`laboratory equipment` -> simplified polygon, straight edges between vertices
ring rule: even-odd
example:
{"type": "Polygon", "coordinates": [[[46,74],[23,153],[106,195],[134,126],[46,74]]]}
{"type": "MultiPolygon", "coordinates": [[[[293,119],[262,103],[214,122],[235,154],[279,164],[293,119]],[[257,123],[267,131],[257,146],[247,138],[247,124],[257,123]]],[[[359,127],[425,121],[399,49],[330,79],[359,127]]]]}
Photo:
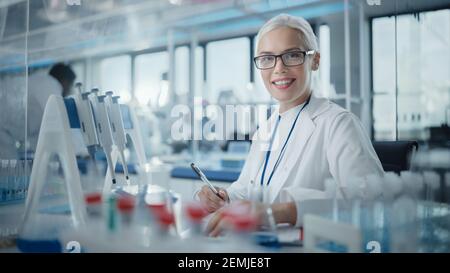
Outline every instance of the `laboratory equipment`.
{"type": "MultiPolygon", "coordinates": [[[[71,142],[70,121],[65,103],[61,96],[52,95],[47,102],[44,113],[40,130],[37,147],[30,180],[30,184],[25,205],[24,217],[19,232],[18,246],[25,250],[33,250],[35,246],[39,247],[43,243],[39,241],[41,234],[37,227],[43,228],[43,233],[54,232],[55,227],[62,226],[61,222],[69,223],[72,227],[81,227],[85,225],[86,219],[86,209],[83,197],[78,168],[74,151],[71,142]],[[37,217],[40,199],[45,186],[49,163],[56,156],[59,160],[61,169],[64,176],[64,182],[68,198],[67,202],[70,209],[70,217],[52,217],[47,215],[47,217],[37,217]]],[[[52,251],[54,251],[58,249],[54,242],[48,241],[52,251]]]]}
{"type": "Polygon", "coordinates": [[[96,125],[94,119],[93,111],[89,97],[90,92],[82,92],[82,83],[75,83],[79,92],[72,96],[75,100],[78,115],[80,122],[81,132],[86,146],[91,157],[95,160],[95,153],[99,150],[100,146],[97,134],[96,125]]]}
{"type": "Polygon", "coordinates": [[[90,193],[85,195],[85,200],[87,209],[87,213],[89,217],[96,218],[98,218],[102,216],[102,197],[100,193],[97,193],[93,192],[95,193],[90,193]]]}
{"type": "Polygon", "coordinates": [[[307,214],[304,218],[304,247],[306,252],[347,252],[354,253],[361,252],[362,239],[360,229],[347,223],[341,222],[336,222],[331,219],[311,214],[307,214]]]}
{"type": "Polygon", "coordinates": [[[199,202],[191,202],[186,204],[185,208],[186,214],[190,222],[191,236],[196,237],[200,237],[202,234],[202,220],[208,213],[199,202]]]}
{"type": "Polygon", "coordinates": [[[103,148],[108,166],[107,170],[107,174],[105,178],[104,191],[105,196],[109,195],[111,188],[110,183],[114,184],[117,182],[115,172],[115,166],[117,162],[117,157],[120,157],[126,180],[129,185],[129,176],[128,165],[126,162],[124,152],[127,142],[127,134],[132,141],[138,155],[139,162],[143,167],[146,161],[141,138],[135,125],[137,122],[133,120],[133,116],[129,108],[118,103],[119,96],[113,96],[113,92],[107,92],[106,95],[99,95],[99,88],[94,88],[89,92],[82,92],[81,87],[81,83],[77,83],[77,87],[80,91],[74,96],[77,106],[77,110],[80,117],[80,128],[83,134],[86,145],[91,156],[95,159],[95,152],[103,148]]]}
{"type": "Polygon", "coordinates": [[[133,197],[127,196],[119,196],[118,199],[117,206],[120,214],[120,218],[121,228],[125,229],[130,227],[132,223],[133,219],[133,214],[135,207],[135,201],[133,197]]]}
{"type": "Polygon", "coordinates": [[[22,202],[25,198],[28,190],[29,180],[31,169],[31,160],[0,159],[0,204],[9,204],[13,203],[22,202]]]}
{"type": "Polygon", "coordinates": [[[134,148],[137,155],[137,159],[139,164],[142,169],[147,162],[143,141],[138,119],[134,110],[129,107],[129,106],[124,104],[120,104],[120,109],[124,127],[127,139],[130,143],[127,142],[127,144],[131,144],[134,148]]]}
{"type": "MultiPolygon", "coordinates": [[[[23,251],[62,251],[62,245],[59,236],[67,230],[72,228],[75,232],[86,229],[87,225],[92,229],[104,234],[108,240],[118,236],[110,236],[133,226],[133,231],[127,233],[133,245],[139,247],[144,234],[148,234],[148,225],[134,225],[134,209],[131,209],[130,202],[125,202],[118,188],[116,195],[111,195],[110,187],[114,176],[114,169],[111,165],[116,163],[119,153],[114,142],[114,136],[107,130],[109,126],[119,127],[122,136],[116,135],[117,143],[121,142],[124,149],[126,136],[132,141],[138,156],[139,162],[143,168],[146,162],[137,121],[132,111],[126,106],[119,105],[116,96],[99,96],[98,91],[94,89],[92,93],[81,93],[81,85],[78,85],[79,94],[64,100],[58,96],[51,96],[45,110],[36,153],[29,194],[27,199],[25,215],[19,231],[18,247],[23,251]],[[107,175],[101,180],[106,179],[106,183],[102,183],[103,188],[108,195],[101,195],[97,187],[97,183],[90,183],[101,177],[98,169],[90,169],[88,183],[85,187],[81,187],[79,172],[71,139],[71,128],[84,130],[90,121],[90,132],[85,130],[85,142],[91,155],[95,154],[101,144],[107,156],[110,155],[107,175]],[[44,211],[40,209],[41,197],[50,194],[55,194],[64,188],[66,194],[57,197],[67,197],[61,206],[48,206],[44,211]],[[47,186],[47,181],[59,181],[64,186],[54,190],[47,186]],[[48,175],[55,176],[64,176],[64,179],[45,179],[48,175]],[[117,121],[123,118],[123,123],[109,122],[113,119],[117,121]],[[102,200],[107,200],[104,214],[102,200]],[[107,102],[110,98],[111,108],[107,108],[107,102]],[[87,219],[86,211],[91,216],[87,219]],[[87,111],[87,114],[83,112],[81,119],[81,111],[87,111]],[[55,158],[58,162],[50,162],[55,158]],[[83,197],[83,190],[87,194],[83,197]],[[99,226],[103,221],[107,223],[99,226]]],[[[14,172],[14,177],[20,177],[23,170],[21,163],[17,161],[8,162],[6,185],[10,186],[10,170],[14,172]],[[15,168],[8,168],[13,164],[15,168]]],[[[12,180],[11,186],[20,196],[21,179],[12,180]]],[[[172,214],[172,205],[168,204],[165,209],[172,214]]],[[[161,217],[164,223],[169,222],[165,217],[161,217]]],[[[150,215],[148,207],[144,210],[150,215]]],[[[120,238],[115,241],[120,242],[120,238]]]]}
{"type": "MultiPolygon", "coordinates": [[[[439,178],[439,190],[435,197],[436,201],[445,203],[450,204],[450,192],[446,182],[449,178],[446,178],[446,174],[450,173],[450,149],[447,147],[435,147],[431,148],[427,147],[424,147],[416,153],[413,157],[411,161],[411,170],[418,172],[422,172],[429,171],[433,172],[437,174],[439,178]]],[[[426,182],[428,188],[433,187],[433,185],[429,184],[427,180],[426,182]]],[[[438,178],[436,177],[431,179],[438,178]]]]}
{"type": "Polygon", "coordinates": [[[99,166],[95,160],[86,160],[83,168],[84,170],[80,168],[82,188],[85,195],[95,193],[102,193],[104,182],[105,176],[101,169],[104,166],[99,166]]]}
{"type": "MultiPolygon", "coordinates": [[[[135,153],[136,151],[139,168],[144,171],[141,174],[145,185],[151,183],[151,178],[147,170],[147,161],[146,157],[139,124],[136,116],[134,112],[128,105],[119,104],[125,132],[125,136],[128,140],[127,144],[135,148],[134,149],[135,153]]],[[[108,168],[103,189],[103,194],[106,195],[110,193],[112,184],[111,183],[112,179],[111,178],[114,169],[110,167],[108,168]]],[[[114,152],[111,158],[113,167],[117,161],[118,153],[114,152]]]]}
{"type": "Polygon", "coordinates": [[[94,112],[97,132],[99,141],[103,150],[105,154],[108,166],[110,173],[112,183],[116,184],[115,170],[111,154],[112,154],[114,141],[113,140],[110,123],[106,106],[105,101],[106,96],[98,94],[99,90],[95,87],[91,92],[91,101],[93,105],[94,112]]]}
{"type": "Polygon", "coordinates": [[[113,96],[113,92],[109,91],[105,93],[107,97],[105,100],[107,107],[109,116],[109,120],[111,124],[111,130],[113,137],[114,143],[118,151],[122,164],[125,175],[127,182],[129,179],[128,166],[125,159],[124,151],[126,147],[126,138],[124,126],[120,106],[118,102],[119,96],[113,96]]]}
{"type": "Polygon", "coordinates": [[[109,234],[113,234],[117,232],[118,228],[117,203],[117,196],[114,195],[110,195],[107,200],[106,214],[106,218],[107,230],[109,234]]]}
{"type": "MultiPolygon", "coordinates": [[[[305,247],[307,251],[354,252],[429,252],[435,249],[449,249],[445,246],[448,239],[448,228],[442,219],[449,216],[449,210],[444,208],[442,204],[422,200],[423,180],[436,180],[436,175],[425,173],[405,172],[400,176],[392,172],[388,172],[384,176],[370,175],[363,177],[354,177],[347,180],[344,190],[346,197],[342,202],[333,202],[335,208],[339,203],[339,210],[333,209],[334,213],[318,213],[313,217],[305,216],[304,221],[305,247]],[[351,207],[346,205],[351,201],[351,207]],[[337,210],[340,215],[335,216],[337,210]]],[[[331,182],[327,180],[325,184],[328,197],[335,192],[331,182]]],[[[437,182],[431,182],[435,187],[437,182]]]]}

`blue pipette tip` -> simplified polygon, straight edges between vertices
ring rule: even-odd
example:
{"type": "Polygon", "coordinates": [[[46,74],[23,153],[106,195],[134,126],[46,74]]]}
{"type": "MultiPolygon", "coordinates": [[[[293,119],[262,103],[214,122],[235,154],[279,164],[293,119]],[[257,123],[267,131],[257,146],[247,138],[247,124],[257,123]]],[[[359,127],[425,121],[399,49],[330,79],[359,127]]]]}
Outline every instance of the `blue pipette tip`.
{"type": "Polygon", "coordinates": [[[114,177],[112,180],[113,184],[116,184],[116,179],[114,177]]]}

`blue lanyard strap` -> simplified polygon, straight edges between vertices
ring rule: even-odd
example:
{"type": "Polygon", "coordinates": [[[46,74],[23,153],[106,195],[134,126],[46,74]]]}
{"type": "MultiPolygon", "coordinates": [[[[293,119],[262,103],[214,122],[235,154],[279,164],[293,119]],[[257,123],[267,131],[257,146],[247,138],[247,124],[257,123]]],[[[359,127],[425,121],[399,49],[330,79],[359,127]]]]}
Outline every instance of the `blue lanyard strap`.
{"type": "MultiPolygon", "coordinates": [[[[272,146],[275,134],[277,130],[281,117],[279,114],[273,133],[270,142],[269,148],[267,152],[266,153],[265,161],[262,174],[261,176],[261,180],[260,182],[262,186],[263,184],[263,183],[267,166],[270,155],[272,148],[272,146]]],[[[270,181],[270,178],[269,179],[270,181]]]]}
{"type": "MultiPolygon", "coordinates": [[[[303,106],[298,112],[289,132],[285,142],[284,143],[279,155],[276,161],[271,173],[268,178],[267,185],[269,185],[271,181],[276,169],[277,169],[280,162],[284,155],[285,149],[294,129],[297,121],[300,115],[300,114],[303,110],[309,103],[310,99],[310,96],[303,106]]],[[[270,144],[269,149],[266,153],[265,161],[262,174],[261,177],[261,182],[260,180],[261,185],[264,185],[264,179],[267,166],[270,156],[273,142],[278,126],[281,116],[278,116],[277,122],[275,126],[274,131],[272,135],[270,144]]]]}

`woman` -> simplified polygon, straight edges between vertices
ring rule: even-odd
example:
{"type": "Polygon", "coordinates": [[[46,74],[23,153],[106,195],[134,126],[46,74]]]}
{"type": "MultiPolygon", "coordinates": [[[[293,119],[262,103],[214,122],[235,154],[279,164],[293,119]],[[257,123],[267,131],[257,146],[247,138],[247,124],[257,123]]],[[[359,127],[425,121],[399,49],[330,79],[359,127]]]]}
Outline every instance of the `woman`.
{"type": "MultiPolygon", "coordinates": [[[[326,198],[324,191],[324,181],[328,178],[333,178],[341,187],[345,187],[346,181],[349,177],[361,177],[371,174],[382,174],[383,170],[369,139],[365,133],[358,118],[351,113],[326,99],[315,97],[311,85],[312,72],[318,70],[320,61],[316,36],[308,22],[302,18],[282,14],[273,18],[264,25],[258,33],[255,63],[260,72],[266,88],[272,97],[279,103],[279,107],[268,121],[270,130],[263,132],[260,127],[256,133],[248,157],[238,180],[226,189],[219,189],[220,198],[205,186],[197,195],[209,212],[216,212],[227,202],[237,200],[249,200],[252,189],[256,186],[262,187],[264,194],[264,202],[271,204],[272,212],[277,223],[285,222],[300,226],[305,208],[302,203],[307,200],[326,198]],[[270,139],[269,150],[266,143],[257,140],[261,138],[270,139]]],[[[220,211],[210,221],[208,231],[214,236],[220,233],[222,217],[220,211]]]]}

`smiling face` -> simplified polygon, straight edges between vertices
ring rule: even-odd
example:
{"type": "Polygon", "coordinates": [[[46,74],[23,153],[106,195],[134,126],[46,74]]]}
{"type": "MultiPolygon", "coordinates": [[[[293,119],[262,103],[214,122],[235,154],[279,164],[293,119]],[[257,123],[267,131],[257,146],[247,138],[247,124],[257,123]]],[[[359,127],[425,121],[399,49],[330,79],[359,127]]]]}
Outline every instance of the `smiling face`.
{"type": "MultiPolygon", "coordinates": [[[[260,70],[262,78],[266,88],[272,97],[280,102],[280,112],[283,112],[302,103],[306,100],[310,93],[311,72],[317,69],[320,55],[317,53],[314,55],[306,55],[304,64],[296,66],[285,66],[281,60],[281,58],[277,58],[275,67],[264,70],[260,70]]],[[[306,51],[311,49],[304,47],[300,37],[299,31],[289,27],[280,27],[266,33],[260,38],[257,50],[257,56],[268,54],[272,54],[276,55],[291,51],[299,50],[306,51]]]]}

